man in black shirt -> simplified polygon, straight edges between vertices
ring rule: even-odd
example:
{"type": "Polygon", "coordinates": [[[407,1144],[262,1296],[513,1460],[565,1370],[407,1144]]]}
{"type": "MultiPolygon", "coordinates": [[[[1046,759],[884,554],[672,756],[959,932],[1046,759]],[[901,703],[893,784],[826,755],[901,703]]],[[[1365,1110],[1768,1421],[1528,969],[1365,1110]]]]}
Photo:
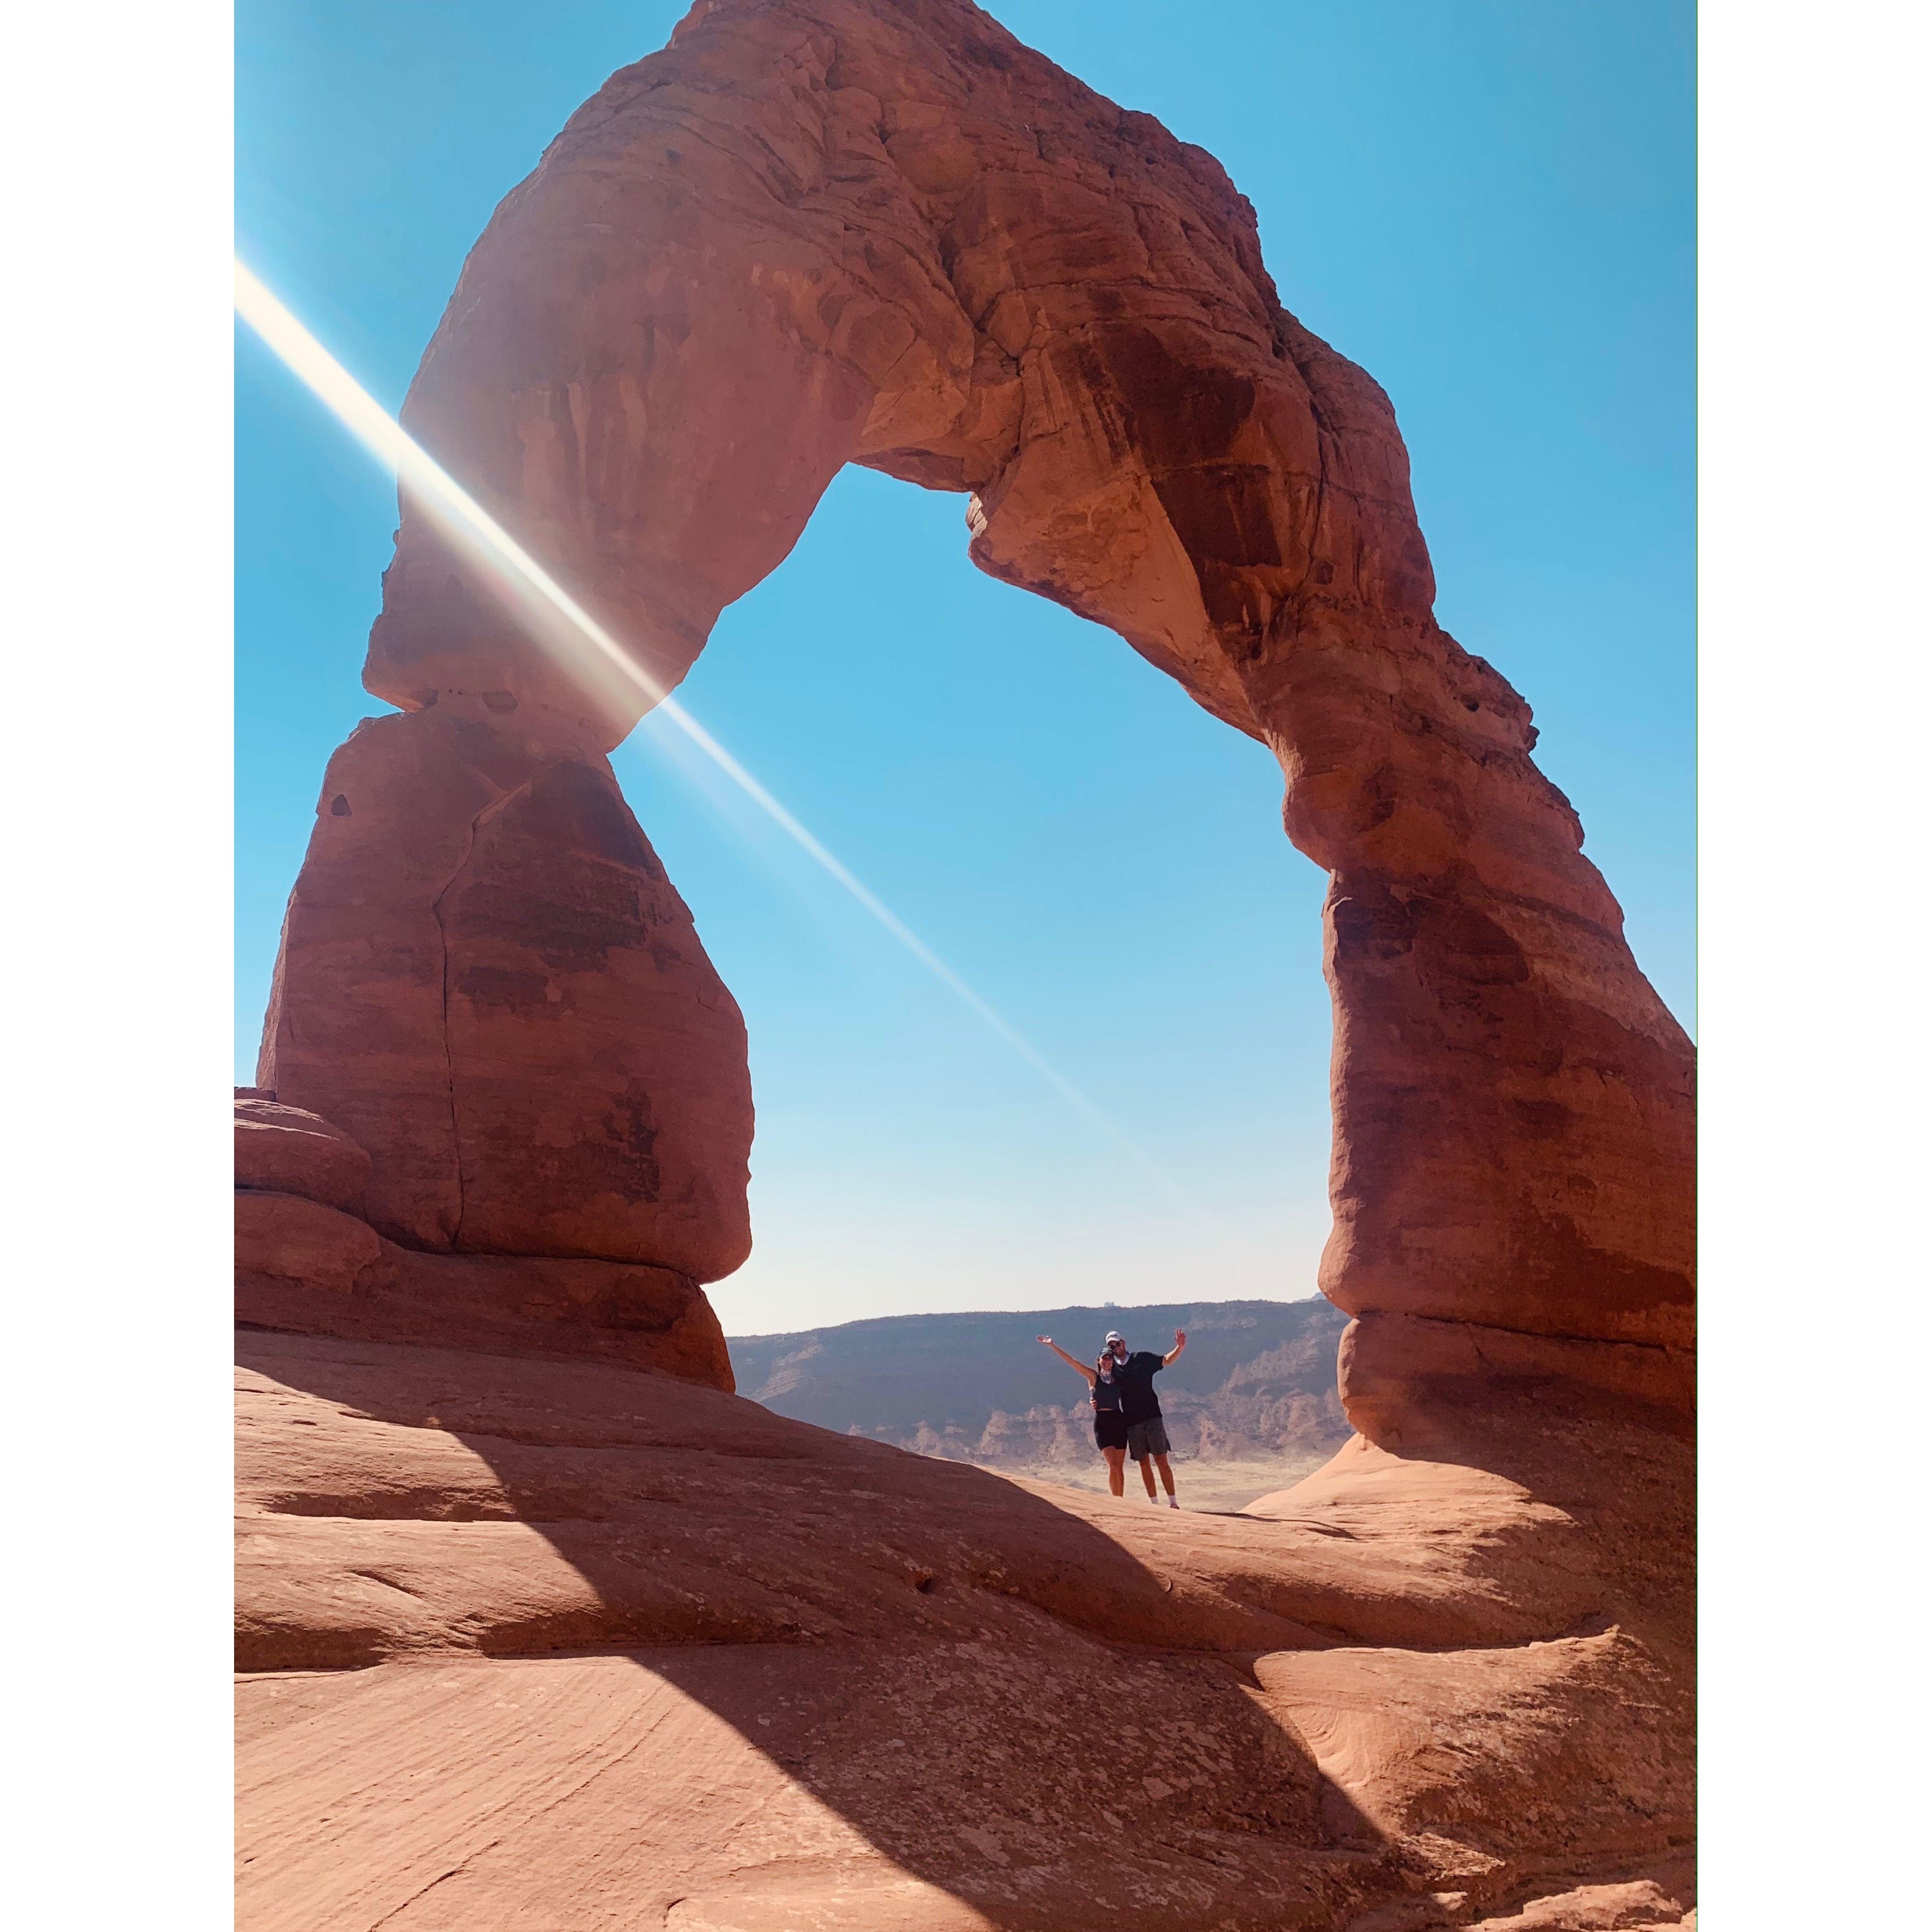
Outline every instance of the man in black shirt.
{"type": "Polygon", "coordinates": [[[1113,1358],[1113,1378],[1120,1388],[1120,1406],[1127,1423],[1127,1448],[1140,1469],[1150,1502],[1158,1503],[1154,1472],[1158,1468],[1169,1508],[1178,1508],[1174,1479],[1168,1459],[1171,1450],[1152,1378],[1177,1359],[1186,1346],[1186,1332],[1177,1329],[1173,1348],[1163,1355],[1148,1351],[1130,1352],[1124,1337],[1110,1333],[1106,1345],[1113,1358]]]}

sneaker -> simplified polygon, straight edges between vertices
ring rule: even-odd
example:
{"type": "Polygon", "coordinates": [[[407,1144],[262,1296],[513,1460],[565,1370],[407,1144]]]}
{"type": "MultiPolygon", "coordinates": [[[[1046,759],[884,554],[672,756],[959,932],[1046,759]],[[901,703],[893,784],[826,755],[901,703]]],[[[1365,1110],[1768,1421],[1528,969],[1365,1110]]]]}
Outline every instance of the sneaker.
{"type": "Polygon", "coordinates": [[[1178,1500],[1174,1497],[1171,1496],[1167,1498],[1168,1507],[1172,1509],[1178,1509],[1178,1500]]]}

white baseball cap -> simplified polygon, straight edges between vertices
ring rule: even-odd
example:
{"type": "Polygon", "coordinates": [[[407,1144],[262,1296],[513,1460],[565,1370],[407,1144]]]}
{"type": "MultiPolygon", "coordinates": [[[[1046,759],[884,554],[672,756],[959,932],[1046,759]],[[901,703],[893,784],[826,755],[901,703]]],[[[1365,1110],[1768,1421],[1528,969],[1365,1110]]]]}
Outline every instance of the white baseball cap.
{"type": "Polygon", "coordinates": [[[1108,1331],[1104,1340],[1109,1344],[1117,1341],[1123,1341],[1125,1338],[1118,1331],[1108,1331]]]}

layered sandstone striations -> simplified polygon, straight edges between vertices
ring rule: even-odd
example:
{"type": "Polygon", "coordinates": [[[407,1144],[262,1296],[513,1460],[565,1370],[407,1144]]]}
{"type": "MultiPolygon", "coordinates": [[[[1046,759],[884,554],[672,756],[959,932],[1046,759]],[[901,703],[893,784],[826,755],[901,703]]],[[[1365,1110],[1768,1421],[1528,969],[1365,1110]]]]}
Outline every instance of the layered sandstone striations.
{"type": "Polygon", "coordinates": [[[234,1149],[236,1186],[294,1195],[356,1215],[362,1214],[372,1166],[368,1154],[352,1138],[315,1113],[281,1104],[260,1094],[238,1092],[234,1106],[234,1149]]]}
{"type": "Polygon", "coordinates": [[[615,667],[498,584],[407,502],[364,676],[403,713],[366,723],[336,757],[290,908],[256,1094],[368,1154],[359,1204],[340,1150],[237,1160],[243,1399],[244,1923],[260,1928],[1574,1928],[1682,1923],[1689,1816],[1691,1052],[1635,966],[1570,807],[1535,770],[1527,706],[1442,631],[1388,399],[1280,307],[1246,206],[1212,158],[1060,73],[964,0],[699,0],[665,51],[620,73],[574,118],[478,242],[405,405],[408,426],[634,654],[615,667]],[[1323,1472],[1234,1517],[1186,1516],[836,1438],[739,1401],[700,1287],[742,1259],[749,1107],[742,1026],[603,762],[646,707],[690,668],[720,610],[782,560],[831,477],[848,461],[966,495],[975,561],[1108,626],[1281,762],[1288,836],[1330,874],[1326,969],[1335,1001],[1334,1208],[1322,1286],[1346,1312],[1340,1395],[1358,1434],[1323,1472]]]}
{"type": "Polygon", "coordinates": [[[236,1099],[236,1186],[235,1203],[236,1316],[248,1329],[406,1342],[433,1342],[459,1335],[473,1346],[518,1357],[571,1357],[650,1369],[729,1392],[734,1385],[723,1334],[702,1288],[690,1276],[660,1267],[569,1258],[427,1252],[395,1244],[368,1223],[340,1180],[368,1172],[368,1156],[338,1127],[254,1090],[236,1099]]]}

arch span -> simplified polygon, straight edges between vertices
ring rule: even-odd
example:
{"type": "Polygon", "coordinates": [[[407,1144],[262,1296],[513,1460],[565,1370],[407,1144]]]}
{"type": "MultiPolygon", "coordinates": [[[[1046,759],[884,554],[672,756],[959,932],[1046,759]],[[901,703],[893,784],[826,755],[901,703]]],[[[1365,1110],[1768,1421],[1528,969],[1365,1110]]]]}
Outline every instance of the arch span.
{"type": "MultiPolygon", "coordinates": [[[[1388,1438],[1422,1384],[1497,1373],[1556,1374],[1685,1407],[1692,1331],[1691,1048],[1634,962],[1574,811],[1535,768],[1529,710],[1502,677],[1442,631],[1394,412],[1378,386],[1286,311],[1262,260],[1253,213],[1211,157],[1084,88],[964,0],[699,0],[664,50],[614,76],[500,208],[472,254],[408,398],[404,422],[669,687],[689,670],[720,610],[782,561],[831,478],[848,462],[970,496],[970,552],[980,567],[1107,626],[1281,763],[1288,836],[1330,875],[1324,966],[1334,1001],[1333,1232],[1320,1284],[1357,1321],[1343,1348],[1343,1388],[1358,1427],[1388,1438]]],[[[370,1218],[405,1245],[646,1262],[709,1280],[743,1259],[750,1103],[742,1024],[603,763],[641,713],[633,693],[584,676],[406,502],[364,682],[405,714],[364,725],[336,756],[284,934],[260,1080],[350,1130],[374,1156],[370,1218]]]]}

